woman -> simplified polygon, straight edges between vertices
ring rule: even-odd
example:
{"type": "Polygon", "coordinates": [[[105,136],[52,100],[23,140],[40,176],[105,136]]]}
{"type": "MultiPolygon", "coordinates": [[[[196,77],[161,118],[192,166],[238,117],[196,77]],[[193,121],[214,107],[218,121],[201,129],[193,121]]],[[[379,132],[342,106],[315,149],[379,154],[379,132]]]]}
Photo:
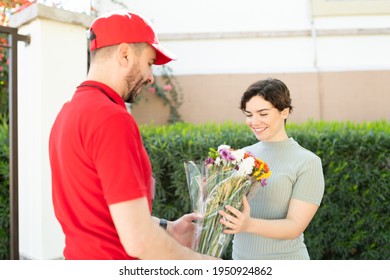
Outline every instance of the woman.
{"type": "Polygon", "coordinates": [[[310,259],[304,240],[303,233],[316,213],[322,199],[324,191],[324,180],[321,161],[319,157],[310,151],[302,147],[292,138],[287,135],[285,128],[286,121],[292,110],[291,100],[289,91],[284,83],[276,79],[267,79],[258,81],[250,86],[243,95],[241,99],[241,109],[246,117],[246,122],[257,138],[259,142],[244,149],[265,161],[273,174],[267,180],[267,186],[259,189],[249,203],[245,197],[243,201],[244,208],[242,212],[230,206],[226,206],[226,212],[222,211],[218,212],[223,216],[220,222],[227,227],[225,233],[234,234],[232,259],[310,259]]]}

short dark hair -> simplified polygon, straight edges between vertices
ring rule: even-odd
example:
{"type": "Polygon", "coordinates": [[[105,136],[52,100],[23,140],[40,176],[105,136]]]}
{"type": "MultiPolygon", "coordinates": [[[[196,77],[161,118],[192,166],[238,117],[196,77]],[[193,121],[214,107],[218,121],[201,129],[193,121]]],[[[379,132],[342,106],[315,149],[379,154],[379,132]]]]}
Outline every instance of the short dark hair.
{"type": "Polygon", "coordinates": [[[247,102],[255,96],[259,96],[263,97],[266,101],[270,102],[274,107],[280,111],[282,111],[287,108],[289,108],[289,111],[292,112],[293,108],[291,104],[290,92],[286,85],[281,81],[277,79],[271,78],[266,78],[268,79],[258,81],[249,86],[247,90],[242,94],[241,100],[240,109],[244,111],[246,107],[247,102]]]}
{"type": "MultiPolygon", "coordinates": [[[[106,58],[110,56],[116,50],[119,45],[111,45],[113,46],[108,46],[93,50],[94,51],[90,51],[90,59],[91,63],[97,56],[104,58],[106,58]]],[[[133,48],[136,54],[140,54],[143,49],[149,44],[145,43],[130,43],[129,46],[133,48]]]]}

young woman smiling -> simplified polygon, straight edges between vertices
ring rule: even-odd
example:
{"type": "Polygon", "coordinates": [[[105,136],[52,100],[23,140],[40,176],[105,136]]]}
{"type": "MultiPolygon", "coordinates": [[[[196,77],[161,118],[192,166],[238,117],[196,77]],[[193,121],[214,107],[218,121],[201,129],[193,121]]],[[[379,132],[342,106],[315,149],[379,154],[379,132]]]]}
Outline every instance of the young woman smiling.
{"type": "Polygon", "coordinates": [[[258,189],[253,197],[249,202],[245,197],[243,201],[244,207],[242,212],[230,206],[226,206],[226,211],[218,212],[222,215],[221,222],[227,227],[225,233],[234,234],[232,259],[310,259],[308,251],[304,242],[304,231],[314,216],[321,202],[324,191],[324,180],[321,159],[312,152],[302,147],[292,138],[288,136],[285,128],[287,119],[292,111],[290,93],[287,87],[282,81],[270,78],[254,82],[244,93],[241,99],[241,109],[245,115],[247,124],[259,141],[253,145],[244,148],[267,163],[272,173],[267,180],[267,186],[258,189]]]}

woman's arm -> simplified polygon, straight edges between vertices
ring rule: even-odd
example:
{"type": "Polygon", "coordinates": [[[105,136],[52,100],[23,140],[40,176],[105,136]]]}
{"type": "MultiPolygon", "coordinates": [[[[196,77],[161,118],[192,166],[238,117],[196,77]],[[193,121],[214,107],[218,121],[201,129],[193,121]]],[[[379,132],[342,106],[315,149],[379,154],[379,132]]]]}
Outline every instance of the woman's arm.
{"type": "Polygon", "coordinates": [[[246,232],[260,235],[265,237],[277,239],[295,239],[305,230],[314,216],[318,208],[318,205],[295,199],[291,199],[288,212],[285,219],[276,219],[272,220],[260,219],[250,217],[250,206],[245,196],[243,202],[243,210],[242,212],[230,206],[226,206],[226,210],[232,213],[232,215],[228,214],[224,211],[218,211],[223,217],[220,222],[229,228],[223,232],[227,234],[235,234],[241,232],[246,232]]]}

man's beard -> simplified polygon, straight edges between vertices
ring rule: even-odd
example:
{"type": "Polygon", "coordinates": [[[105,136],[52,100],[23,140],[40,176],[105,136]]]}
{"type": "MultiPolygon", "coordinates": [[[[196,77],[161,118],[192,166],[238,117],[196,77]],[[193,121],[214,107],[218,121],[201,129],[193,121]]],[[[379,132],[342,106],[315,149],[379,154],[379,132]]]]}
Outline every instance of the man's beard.
{"type": "Polygon", "coordinates": [[[131,70],[131,71],[126,77],[126,83],[129,90],[128,94],[125,97],[124,101],[127,103],[134,103],[136,99],[140,93],[143,87],[148,84],[148,80],[144,81],[140,78],[137,81],[137,77],[143,77],[142,76],[137,70],[131,70]]]}

